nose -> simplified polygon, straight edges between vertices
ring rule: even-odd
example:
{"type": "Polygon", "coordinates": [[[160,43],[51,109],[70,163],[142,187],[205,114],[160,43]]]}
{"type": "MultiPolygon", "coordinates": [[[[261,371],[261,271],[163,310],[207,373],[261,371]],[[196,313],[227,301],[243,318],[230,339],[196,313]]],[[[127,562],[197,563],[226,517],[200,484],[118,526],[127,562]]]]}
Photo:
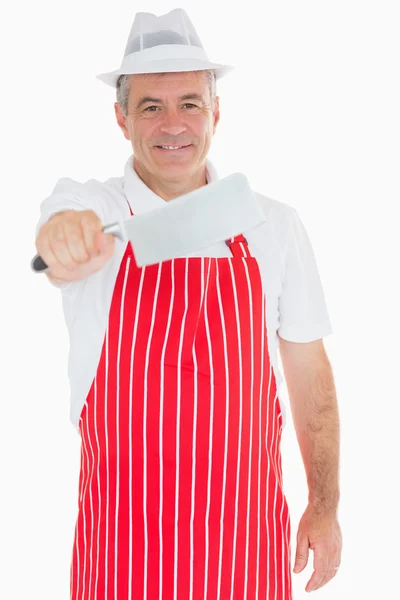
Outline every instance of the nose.
{"type": "Polygon", "coordinates": [[[181,133],[186,131],[186,126],[181,116],[178,111],[174,110],[165,110],[160,128],[160,131],[176,136],[180,135],[181,133]]]}

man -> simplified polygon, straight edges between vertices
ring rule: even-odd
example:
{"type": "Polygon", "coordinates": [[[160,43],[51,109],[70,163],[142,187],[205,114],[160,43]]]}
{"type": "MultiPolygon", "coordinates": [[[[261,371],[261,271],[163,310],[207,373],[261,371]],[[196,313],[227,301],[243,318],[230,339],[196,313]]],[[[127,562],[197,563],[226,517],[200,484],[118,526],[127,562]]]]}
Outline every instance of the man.
{"type": "Polygon", "coordinates": [[[298,526],[295,573],[306,567],[310,547],[314,552],[314,572],[305,590],[319,589],[334,576],[340,563],[341,535],[338,519],[339,419],[332,372],[321,338],[332,332],[315,261],[307,234],[294,208],[257,194],[268,221],[263,226],[185,257],[138,269],[131,246],[101,232],[102,225],[149,210],[218,178],[207,156],[219,119],[219,98],[215,96],[215,80],[232,68],[209,62],[191,21],[181,8],[160,17],[147,13],[136,14],[120,70],[98,78],[117,88],[116,120],[134,149],[122,177],[83,183],[61,178],[50,197],[43,202],[35,246],[50,268],[46,275],[61,289],[70,337],[71,418],[82,438],[79,504],[71,569],[71,599],[183,598],[292,600],[289,510],[282,487],[280,444],[286,413],[278,392],[281,379],[275,355],[278,342],[309,488],[309,503],[298,526]]]}

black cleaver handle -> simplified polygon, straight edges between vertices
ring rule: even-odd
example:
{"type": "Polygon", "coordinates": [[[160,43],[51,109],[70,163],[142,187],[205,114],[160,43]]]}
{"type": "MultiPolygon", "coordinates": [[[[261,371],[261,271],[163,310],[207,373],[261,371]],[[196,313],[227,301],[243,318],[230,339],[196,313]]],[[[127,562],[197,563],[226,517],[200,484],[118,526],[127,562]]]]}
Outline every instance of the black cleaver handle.
{"type": "MultiPolygon", "coordinates": [[[[34,258],[32,259],[31,263],[31,267],[34,272],[41,273],[47,270],[48,266],[39,254],[36,254],[34,258]]],[[[103,227],[102,232],[114,235],[122,240],[120,222],[116,222],[107,225],[103,227]]]]}

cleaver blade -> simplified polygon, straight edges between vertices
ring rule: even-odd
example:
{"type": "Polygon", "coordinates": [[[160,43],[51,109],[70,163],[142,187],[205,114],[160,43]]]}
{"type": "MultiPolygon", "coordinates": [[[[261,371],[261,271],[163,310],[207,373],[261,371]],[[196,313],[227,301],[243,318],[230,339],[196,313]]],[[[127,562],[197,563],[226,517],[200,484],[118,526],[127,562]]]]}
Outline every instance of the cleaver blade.
{"type": "MultiPolygon", "coordinates": [[[[137,266],[142,267],[181,257],[213,244],[236,236],[265,222],[266,218],[253,192],[245,175],[241,173],[234,173],[169,201],[162,207],[105,225],[102,231],[117,237],[122,241],[131,243],[137,266]]],[[[44,272],[48,267],[40,256],[36,255],[31,262],[32,269],[36,272],[44,272]]]]}

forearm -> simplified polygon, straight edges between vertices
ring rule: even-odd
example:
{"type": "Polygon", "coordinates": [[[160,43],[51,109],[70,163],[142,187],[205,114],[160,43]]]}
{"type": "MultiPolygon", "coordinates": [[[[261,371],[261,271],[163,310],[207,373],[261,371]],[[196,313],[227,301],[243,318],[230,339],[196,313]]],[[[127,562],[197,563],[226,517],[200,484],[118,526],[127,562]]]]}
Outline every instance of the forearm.
{"type": "Polygon", "coordinates": [[[339,500],[340,421],[334,381],[331,366],[324,363],[320,368],[308,370],[291,383],[289,391],[292,415],[297,437],[305,468],[309,492],[309,502],[321,513],[336,512],[339,500]]]}

